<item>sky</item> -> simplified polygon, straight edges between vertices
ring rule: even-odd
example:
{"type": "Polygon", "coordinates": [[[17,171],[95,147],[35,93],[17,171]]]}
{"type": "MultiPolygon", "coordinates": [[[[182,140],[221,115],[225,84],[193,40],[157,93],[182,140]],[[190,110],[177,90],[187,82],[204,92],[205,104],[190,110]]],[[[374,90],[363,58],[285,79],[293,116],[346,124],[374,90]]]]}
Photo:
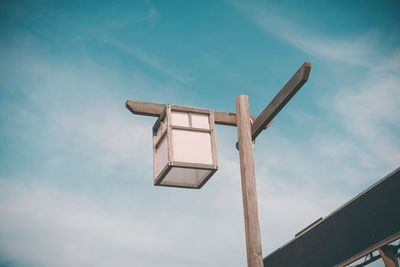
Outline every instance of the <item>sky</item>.
{"type": "Polygon", "coordinates": [[[267,255],[294,237],[296,233],[320,217],[324,217],[397,168],[400,161],[400,34],[399,1],[197,1],[16,1],[2,0],[0,7],[0,267],[133,266],[246,266],[246,256],[238,153],[235,147],[237,136],[236,127],[220,126],[216,127],[219,170],[201,190],[153,187],[151,129],[156,119],[151,117],[134,116],[124,107],[126,99],[209,108],[218,111],[235,112],[235,98],[241,94],[249,95],[251,114],[257,115],[305,61],[311,62],[312,68],[308,82],[257,139],[254,149],[263,256],[267,255]]]}

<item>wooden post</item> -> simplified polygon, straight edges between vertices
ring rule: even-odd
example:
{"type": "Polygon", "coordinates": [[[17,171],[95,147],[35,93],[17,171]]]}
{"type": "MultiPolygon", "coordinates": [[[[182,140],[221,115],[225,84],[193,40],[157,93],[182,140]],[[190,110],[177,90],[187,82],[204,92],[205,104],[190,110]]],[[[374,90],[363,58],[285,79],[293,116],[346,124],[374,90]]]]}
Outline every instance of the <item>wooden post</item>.
{"type": "Polygon", "coordinates": [[[396,247],[395,247],[391,245],[386,245],[382,247],[378,249],[378,250],[385,265],[385,267],[399,267],[399,263],[396,257],[396,251],[397,251],[396,247]]]}
{"type": "Polygon", "coordinates": [[[248,96],[244,95],[239,95],[236,100],[236,108],[239,150],[241,175],[242,191],[244,214],[244,218],[246,242],[247,256],[248,267],[263,267],[260,231],[258,212],[257,201],[256,187],[255,172],[254,168],[252,136],[249,108],[248,96]]]}

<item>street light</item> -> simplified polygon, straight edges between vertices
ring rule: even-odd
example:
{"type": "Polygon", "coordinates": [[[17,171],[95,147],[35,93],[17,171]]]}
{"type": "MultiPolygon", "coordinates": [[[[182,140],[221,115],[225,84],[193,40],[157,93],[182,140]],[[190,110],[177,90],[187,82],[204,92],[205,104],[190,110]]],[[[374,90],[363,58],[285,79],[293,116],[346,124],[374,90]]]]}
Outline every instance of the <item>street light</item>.
{"type": "Polygon", "coordinates": [[[212,110],[167,105],[159,118],[153,127],[153,161],[154,185],[189,188],[201,188],[216,171],[218,169],[214,126],[214,114],[212,110]]]}
{"type": "Polygon", "coordinates": [[[217,162],[214,124],[237,126],[238,140],[236,146],[239,150],[245,231],[248,267],[263,267],[259,221],[257,202],[256,184],[253,155],[253,143],[258,135],[270,124],[272,120],[297,92],[308,79],[312,64],[305,62],[257,117],[250,116],[248,96],[244,95],[238,96],[236,100],[236,113],[220,112],[210,110],[179,106],[150,103],[128,100],[125,105],[133,114],[158,117],[153,129],[153,143],[154,185],[192,188],[201,188],[214,173],[217,169],[217,162]]]}

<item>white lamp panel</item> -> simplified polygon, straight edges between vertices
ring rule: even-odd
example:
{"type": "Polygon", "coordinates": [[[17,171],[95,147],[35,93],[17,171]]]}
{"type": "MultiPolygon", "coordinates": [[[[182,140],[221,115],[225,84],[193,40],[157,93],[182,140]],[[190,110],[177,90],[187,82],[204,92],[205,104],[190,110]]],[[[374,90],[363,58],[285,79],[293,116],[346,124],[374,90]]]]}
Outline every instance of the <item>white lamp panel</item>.
{"type": "Polygon", "coordinates": [[[209,129],[210,127],[209,119],[209,115],[207,114],[197,114],[193,113],[191,114],[192,122],[192,127],[196,128],[200,128],[209,129]]]}
{"type": "Polygon", "coordinates": [[[212,157],[211,138],[210,133],[206,132],[198,132],[194,131],[173,129],[172,132],[173,156],[173,161],[188,162],[192,163],[207,164],[213,164],[212,157]]]}
{"type": "Polygon", "coordinates": [[[188,113],[172,111],[171,114],[171,124],[175,126],[180,126],[189,127],[189,117],[188,113]]]}
{"type": "Polygon", "coordinates": [[[210,170],[194,169],[185,168],[173,167],[162,181],[161,184],[166,185],[177,185],[191,187],[198,187],[210,173],[211,172],[210,170]]]}

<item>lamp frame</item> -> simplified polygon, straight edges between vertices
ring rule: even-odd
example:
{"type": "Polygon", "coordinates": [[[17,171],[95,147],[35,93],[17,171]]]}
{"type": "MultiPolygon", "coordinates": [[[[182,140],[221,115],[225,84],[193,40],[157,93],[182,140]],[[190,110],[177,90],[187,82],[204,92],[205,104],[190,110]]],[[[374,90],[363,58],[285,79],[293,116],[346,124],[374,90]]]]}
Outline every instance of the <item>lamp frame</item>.
{"type": "Polygon", "coordinates": [[[203,109],[183,106],[171,105],[166,105],[164,110],[155,123],[153,127],[153,171],[154,185],[158,186],[175,187],[183,188],[200,189],[213,175],[218,169],[217,150],[216,146],[215,127],[214,111],[209,109],[203,109]],[[212,164],[205,164],[189,162],[175,161],[173,157],[174,153],[172,130],[174,129],[195,132],[205,132],[210,134],[212,164]],[[197,186],[174,185],[166,184],[162,184],[162,182],[167,175],[173,168],[183,168],[192,169],[209,170],[210,172],[202,182],[197,186]],[[168,158],[166,166],[156,175],[157,166],[156,155],[158,148],[165,138],[167,142],[168,158]],[[173,111],[187,113],[189,120],[189,126],[180,126],[172,125],[172,113],[173,111]],[[208,129],[195,127],[192,126],[192,114],[208,115],[209,127],[208,129]],[[156,138],[157,132],[163,121],[166,121],[166,129],[162,132],[158,138],[156,138]]]}

